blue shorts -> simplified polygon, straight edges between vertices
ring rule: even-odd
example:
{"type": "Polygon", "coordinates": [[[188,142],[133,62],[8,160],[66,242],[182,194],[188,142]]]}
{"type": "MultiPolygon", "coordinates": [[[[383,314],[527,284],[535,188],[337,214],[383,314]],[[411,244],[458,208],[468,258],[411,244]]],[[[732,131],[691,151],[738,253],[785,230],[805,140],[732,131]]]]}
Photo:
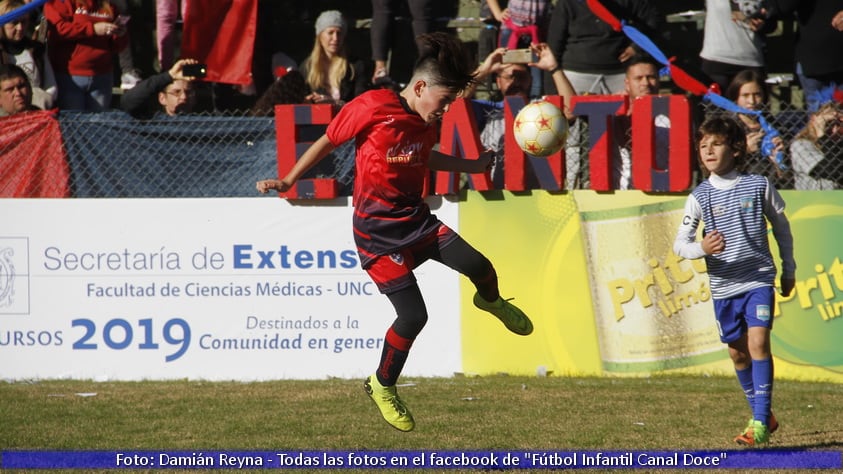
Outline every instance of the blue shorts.
{"type": "Polygon", "coordinates": [[[714,307],[720,338],[723,343],[730,343],[740,338],[746,331],[748,327],[765,327],[772,330],[773,320],[773,311],[775,299],[774,288],[769,286],[753,289],[746,293],[730,298],[718,300],[714,300],[714,307]]]}

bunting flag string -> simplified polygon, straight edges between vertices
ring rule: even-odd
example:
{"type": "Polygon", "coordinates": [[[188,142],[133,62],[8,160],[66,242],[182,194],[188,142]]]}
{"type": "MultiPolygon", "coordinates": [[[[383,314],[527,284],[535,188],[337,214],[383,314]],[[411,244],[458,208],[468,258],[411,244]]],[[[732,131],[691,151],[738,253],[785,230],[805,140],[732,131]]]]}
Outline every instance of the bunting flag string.
{"type": "Polygon", "coordinates": [[[0,26],[13,21],[24,15],[29,13],[34,10],[41,7],[48,0],[35,0],[33,1],[13,10],[6,13],[0,16],[0,26]]]}
{"type": "Polygon", "coordinates": [[[775,163],[780,170],[787,170],[782,151],[777,151],[776,138],[780,136],[779,132],[765,119],[761,111],[747,109],[739,106],[732,101],[722,96],[716,84],[707,86],[675,64],[676,57],[668,58],[651,39],[639,30],[622,19],[618,18],[598,0],[586,0],[587,6],[595,15],[610,26],[615,31],[622,32],[635,44],[664,66],[662,73],[668,75],[677,86],[690,93],[701,97],[716,106],[731,112],[756,116],[764,133],[761,144],[761,152],[763,156],[775,156],[775,163]]]}

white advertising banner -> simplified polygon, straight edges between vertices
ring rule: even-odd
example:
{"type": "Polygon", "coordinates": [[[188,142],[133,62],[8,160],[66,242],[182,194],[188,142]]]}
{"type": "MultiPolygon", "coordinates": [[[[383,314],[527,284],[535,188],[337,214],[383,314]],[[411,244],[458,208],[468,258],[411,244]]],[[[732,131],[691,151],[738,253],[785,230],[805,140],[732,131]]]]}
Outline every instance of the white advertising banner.
{"type": "MultiPolygon", "coordinates": [[[[360,378],[376,370],[385,334],[396,313],[360,267],[351,231],[352,207],[347,199],[302,203],[270,198],[224,199],[5,199],[0,202],[0,379],[65,378],[102,380],[187,379],[222,380],[318,379],[327,377],[360,378]]],[[[461,369],[459,294],[459,274],[436,262],[427,262],[415,270],[431,317],[412,350],[404,375],[449,376],[461,369]]],[[[435,197],[430,205],[441,220],[457,231],[457,204],[435,197]]]]}

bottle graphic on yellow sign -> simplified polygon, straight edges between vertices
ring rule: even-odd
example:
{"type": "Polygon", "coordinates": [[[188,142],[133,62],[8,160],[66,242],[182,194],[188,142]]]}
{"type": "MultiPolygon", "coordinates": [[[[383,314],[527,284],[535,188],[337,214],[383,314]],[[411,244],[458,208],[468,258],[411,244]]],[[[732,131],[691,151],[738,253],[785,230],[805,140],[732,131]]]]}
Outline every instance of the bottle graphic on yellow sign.
{"type": "Polygon", "coordinates": [[[600,195],[589,191],[575,194],[580,213],[602,364],[605,372],[621,374],[645,373],[696,366],[729,359],[724,345],[720,342],[714,317],[704,260],[687,260],[676,256],[672,250],[675,234],[683,215],[685,197],[667,196],[650,196],[634,191],[625,191],[621,200],[618,195],[600,195]]]}

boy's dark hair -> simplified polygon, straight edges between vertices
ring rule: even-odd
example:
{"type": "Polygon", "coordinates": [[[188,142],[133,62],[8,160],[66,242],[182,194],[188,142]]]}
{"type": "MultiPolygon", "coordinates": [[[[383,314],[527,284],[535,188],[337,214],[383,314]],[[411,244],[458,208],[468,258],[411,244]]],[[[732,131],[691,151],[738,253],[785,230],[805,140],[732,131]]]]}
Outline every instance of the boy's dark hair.
{"type": "Polygon", "coordinates": [[[24,70],[17,65],[9,64],[0,64],[0,81],[16,78],[21,78],[25,80],[29,85],[29,79],[24,70]]]}
{"type": "Polygon", "coordinates": [[[443,32],[435,32],[418,36],[416,40],[419,52],[419,56],[415,64],[414,73],[423,74],[432,78],[433,85],[443,86],[450,90],[459,92],[464,90],[475,81],[474,72],[468,50],[458,38],[453,35],[443,32]]]}
{"type": "MultiPolygon", "coordinates": [[[[734,158],[734,168],[740,172],[744,171],[747,148],[746,134],[743,128],[733,117],[724,115],[715,115],[705,120],[698,130],[696,138],[697,148],[701,139],[705,136],[712,135],[722,137],[728,146],[737,153],[734,158]]],[[[708,170],[703,166],[702,168],[703,174],[707,177],[709,174],[708,170]]],[[[703,158],[698,154],[699,160],[703,158]]]]}

